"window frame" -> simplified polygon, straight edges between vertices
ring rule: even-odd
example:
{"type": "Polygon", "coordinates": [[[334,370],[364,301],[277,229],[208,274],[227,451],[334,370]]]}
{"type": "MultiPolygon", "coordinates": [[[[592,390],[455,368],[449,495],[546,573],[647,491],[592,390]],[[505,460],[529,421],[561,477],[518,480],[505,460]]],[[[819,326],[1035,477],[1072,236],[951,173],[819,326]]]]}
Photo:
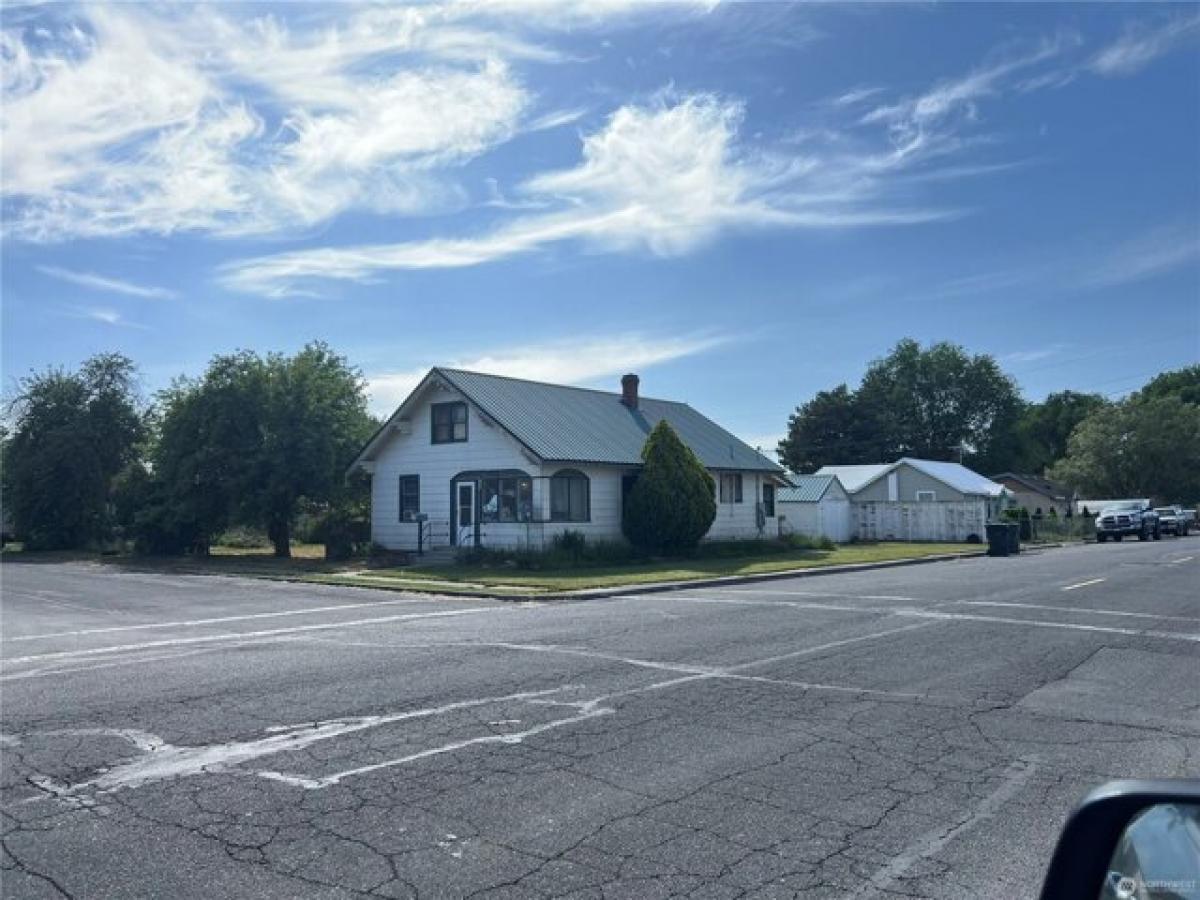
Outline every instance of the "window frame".
{"type": "Polygon", "coordinates": [[[743,474],[739,472],[722,472],[719,477],[718,486],[718,502],[725,504],[743,504],[743,474]],[[731,490],[727,490],[727,485],[731,485],[731,490]],[[732,493],[732,498],[726,495],[732,493]]]}
{"type": "Polygon", "coordinates": [[[550,522],[587,523],[591,521],[590,478],[586,473],[576,469],[562,469],[550,476],[550,522]],[[562,515],[556,508],[556,485],[565,485],[566,513],[562,515]],[[571,485],[582,482],[582,512],[575,509],[575,495],[571,485]]]}
{"type": "Polygon", "coordinates": [[[469,441],[469,418],[468,405],[466,401],[458,400],[435,403],[431,404],[431,444],[438,444],[462,443],[469,441]],[[439,412],[449,411],[449,422],[439,422],[439,412]],[[449,428],[449,437],[439,438],[438,433],[439,428],[449,428]],[[455,413],[460,407],[462,411],[462,422],[456,420],[455,413]],[[462,437],[456,436],[456,430],[460,424],[462,428],[462,437]]]}
{"type": "Polygon", "coordinates": [[[918,490],[915,492],[916,502],[937,502],[937,494],[936,490],[918,490]]]}
{"type": "Polygon", "coordinates": [[[524,474],[490,474],[482,473],[475,481],[477,493],[478,521],[482,524],[527,524],[534,521],[532,497],[532,478],[524,474]],[[511,497],[512,501],[513,518],[507,519],[502,517],[506,497],[511,497]],[[496,508],[494,512],[488,510],[491,495],[496,497],[496,508]],[[494,491],[490,490],[494,484],[494,491]]]}
{"type": "Polygon", "coordinates": [[[398,488],[398,518],[400,522],[405,523],[415,522],[420,513],[420,474],[415,474],[399,475],[398,488]],[[416,507],[411,509],[406,506],[406,482],[410,482],[414,489],[412,492],[416,507]],[[410,518],[405,516],[411,514],[410,518]]]}
{"type": "Polygon", "coordinates": [[[769,518],[775,517],[776,513],[776,490],[774,484],[764,483],[762,486],[762,502],[765,516],[769,518]]]}

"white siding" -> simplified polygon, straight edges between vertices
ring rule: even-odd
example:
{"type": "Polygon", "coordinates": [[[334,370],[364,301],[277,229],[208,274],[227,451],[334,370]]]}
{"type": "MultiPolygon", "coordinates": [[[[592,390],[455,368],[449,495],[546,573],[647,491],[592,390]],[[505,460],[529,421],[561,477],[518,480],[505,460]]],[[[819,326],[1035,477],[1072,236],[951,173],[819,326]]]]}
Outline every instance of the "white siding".
{"type": "Polygon", "coordinates": [[[458,393],[436,385],[413,411],[409,433],[393,435],[381,448],[372,468],[372,541],[392,549],[416,549],[418,525],[399,521],[399,476],[415,474],[420,476],[420,509],[431,521],[433,546],[446,546],[450,540],[451,478],[465,470],[520,469],[532,475],[539,474],[536,464],[518,442],[496,424],[489,424],[472,405],[468,414],[468,441],[459,443],[432,444],[430,403],[463,399],[458,393]]]}
{"type": "Polygon", "coordinates": [[[815,538],[825,537],[835,542],[842,543],[849,541],[854,533],[851,505],[848,500],[827,495],[822,500],[813,502],[784,502],[779,504],[779,511],[784,517],[781,529],[784,534],[796,533],[815,538]]]}
{"type": "Polygon", "coordinates": [[[857,534],[862,540],[933,541],[965,541],[973,535],[981,539],[985,537],[985,527],[988,516],[988,501],[982,498],[973,500],[925,502],[854,502],[857,534]]]}
{"type": "MultiPolygon", "coordinates": [[[[391,549],[416,550],[419,525],[399,520],[399,477],[406,475],[420,476],[420,511],[429,517],[430,547],[442,547],[451,544],[451,481],[463,471],[518,469],[532,476],[535,518],[549,519],[549,477],[564,469],[576,469],[589,477],[590,521],[582,522],[482,523],[480,529],[481,544],[496,547],[543,546],[567,529],[582,532],[589,541],[621,540],[622,480],[628,470],[618,466],[558,464],[541,464],[500,426],[492,423],[473,406],[469,406],[467,442],[432,444],[430,404],[465,399],[458,393],[434,383],[420,403],[415,405],[403,432],[397,430],[382,444],[372,464],[372,541],[391,549]]],[[[744,472],[742,503],[717,503],[717,514],[707,539],[743,539],[778,535],[778,518],[768,517],[761,533],[756,523],[756,505],[760,502],[766,477],[758,473],[744,472]]],[[[718,484],[719,499],[719,472],[712,473],[718,484]]]]}
{"type": "MultiPolygon", "coordinates": [[[[580,531],[590,542],[621,540],[622,478],[625,470],[612,466],[595,466],[564,464],[547,464],[538,469],[526,468],[533,475],[552,476],[561,470],[573,470],[581,472],[589,478],[590,502],[590,520],[586,522],[552,522],[524,524],[483,523],[481,541],[484,546],[509,547],[528,545],[536,546],[548,546],[555,536],[567,530],[580,531]]],[[[534,504],[539,513],[538,518],[549,519],[549,481],[545,479],[534,479],[534,504]]]]}
{"type": "MultiPolygon", "coordinates": [[[[741,503],[720,503],[720,471],[710,470],[716,484],[717,514],[705,538],[711,540],[771,538],[778,535],[778,517],[767,517],[762,531],[758,527],[756,509],[762,498],[762,485],[768,481],[767,477],[759,473],[742,472],[743,497],[741,503]]],[[[779,513],[779,504],[777,500],[775,512],[779,513]]]]}

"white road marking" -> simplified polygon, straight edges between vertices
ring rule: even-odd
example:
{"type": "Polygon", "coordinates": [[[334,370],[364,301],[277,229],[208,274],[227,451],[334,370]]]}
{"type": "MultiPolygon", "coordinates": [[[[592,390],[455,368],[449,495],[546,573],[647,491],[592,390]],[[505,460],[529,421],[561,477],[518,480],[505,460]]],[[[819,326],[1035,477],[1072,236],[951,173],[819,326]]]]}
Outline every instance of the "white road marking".
{"type": "Polygon", "coordinates": [[[258,776],[311,790],[323,789],[337,784],[346,779],[404,765],[409,763],[475,746],[493,744],[518,744],[526,739],[551,730],[575,724],[595,718],[612,714],[614,710],[596,705],[592,700],[577,705],[582,711],[577,715],[539,724],[523,731],[503,734],[491,734],[449,743],[390,760],[346,770],[318,778],[311,778],[293,774],[270,771],[258,771],[258,776]]]}
{"type": "Polygon", "coordinates": [[[739,671],[743,669],[760,665],[765,665],[804,655],[808,655],[865,641],[915,630],[933,623],[920,623],[922,624],[903,626],[845,639],[837,640],[787,653],[752,661],[729,667],[726,671],[739,671]]]}
{"type": "Polygon", "coordinates": [[[978,614],[945,612],[938,610],[909,607],[850,607],[789,601],[747,601],[719,598],[682,597],[675,598],[700,603],[728,603],[738,605],[765,605],[859,613],[868,612],[902,617],[921,618],[950,621],[971,621],[1044,628],[1052,628],[1194,642],[1200,642],[1200,634],[1185,632],[1172,632],[1121,627],[1022,619],[978,614]]]}
{"type": "Polygon", "coordinates": [[[1179,565],[1186,562],[1192,561],[1196,556],[1187,556],[1185,557],[1179,558],[1169,562],[1167,564],[1172,566],[1179,565]]]}
{"type": "Polygon", "coordinates": [[[1106,581],[1106,578],[1101,577],[1069,585],[1061,588],[1062,591],[1069,591],[1096,584],[1106,581]]]}
{"type": "Polygon", "coordinates": [[[751,661],[726,668],[698,669],[692,666],[665,663],[618,656],[606,653],[543,645],[500,644],[492,645],[514,649],[587,656],[623,662],[637,666],[686,672],[682,677],[610,693],[579,702],[542,699],[534,699],[529,702],[575,707],[580,714],[534,726],[524,731],[506,734],[491,734],[454,742],[394,759],[351,769],[316,778],[289,773],[262,771],[255,773],[263,777],[311,790],[320,789],[337,784],[344,779],[402,765],[473,746],[500,743],[517,743],[541,733],[601,716],[613,714],[615,710],[600,704],[622,697],[708,679],[735,679],[792,686],[812,690],[829,690],[877,696],[901,696],[905,699],[913,699],[917,696],[863,688],[788,681],[735,674],[738,670],[808,653],[814,653],[855,642],[873,639],[924,626],[908,626],[802,649],[791,654],[751,661]]]}
{"type": "Polygon", "coordinates": [[[659,595],[674,600],[696,603],[771,607],[787,607],[800,609],[860,613],[892,613],[896,607],[864,606],[784,600],[773,601],[765,600],[735,599],[731,597],[681,596],[670,594],[659,595]]]}
{"type": "Polygon", "coordinates": [[[438,706],[389,714],[305,724],[275,731],[265,738],[201,746],[178,746],[167,743],[158,736],[144,732],[116,729],[93,729],[69,730],[51,733],[75,735],[87,734],[112,736],[128,740],[144,752],[142,756],[110,768],[92,779],[59,789],[57,793],[67,796],[89,789],[104,792],[213,771],[225,771],[238,764],[278,753],[303,749],[315,743],[353,733],[399,722],[435,716],[466,709],[499,703],[524,701],[544,697],[577,687],[571,684],[555,688],[459,701],[438,706]]]}
{"type": "Polygon", "coordinates": [[[894,614],[900,616],[958,621],[972,621],[1031,627],[1049,628],[1099,633],[1119,634],[1129,636],[1200,642],[1200,633],[1147,630],[1115,626],[1106,626],[1023,619],[973,614],[951,613],[930,610],[908,609],[896,610],[894,614]]]}
{"type": "Polygon", "coordinates": [[[152,629],[201,627],[232,622],[332,612],[378,606],[410,605],[429,601],[407,598],[299,609],[243,614],[209,618],[136,624],[17,636],[2,638],[6,642],[16,642],[91,635],[152,629]]]}
{"type": "Polygon", "coordinates": [[[369,646],[384,649],[434,649],[447,647],[505,649],[529,652],[573,656],[617,662],[634,667],[665,671],[686,675],[692,678],[751,677],[735,675],[745,669],[814,654],[862,642],[929,627],[933,622],[906,625],[801,648],[790,652],[726,666],[702,665],[630,657],[605,651],[569,645],[481,641],[442,641],[414,644],[396,644],[381,642],[357,642],[318,638],[312,640],[349,646],[369,646]]]}
{"type": "Polygon", "coordinates": [[[68,675],[83,672],[135,665],[157,661],[182,659],[193,656],[216,652],[223,648],[206,648],[195,650],[145,656],[139,656],[134,658],[91,665],[84,665],[55,668],[38,668],[4,675],[0,675],[0,683],[59,675],[68,675]]]}
{"type": "Polygon", "coordinates": [[[1048,605],[1027,603],[992,601],[955,601],[963,605],[976,606],[1032,609],[1101,615],[1143,618],[1159,620],[1167,620],[1200,623],[1200,617],[1175,616],[1141,612],[1048,605]]]}
{"type": "Polygon", "coordinates": [[[511,607],[481,607],[467,609],[405,614],[347,621],[316,624],[250,632],[234,632],[94,648],[79,650],[54,652],[0,660],[0,664],[20,664],[52,660],[82,658],[110,654],[225,641],[251,642],[250,639],[271,638],[292,634],[360,627],[398,622],[451,617],[465,615],[505,612],[511,607]]]}
{"type": "Polygon", "coordinates": [[[788,654],[749,661],[725,668],[700,667],[633,658],[579,648],[531,644],[447,642],[428,646],[491,646],[517,650],[585,656],[621,662],[640,667],[684,673],[683,676],[577,701],[553,699],[553,695],[580,687],[568,684],[549,689],[476,699],[386,715],[268,727],[264,738],[204,746],[174,746],[147,732],[117,729],[83,729],[52,733],[77,735],[88,734],[123,738],[144,752],[142,756],[112,767],[92,779],[71,786],[46,780],[39,785],[46,795],[30,798],[27,802],[49,799],[77,802],[79,794],[90,790],[100,793],[209,772],[231,772],[241,763],[283,752],[302,749],[314,743],[381,726],[502,702],[520,702],[574,708],[577,714],[532,726],[522,731],[488,734],[453,742],[392,759],[319,777],[266,770],[252,774],[306,789],[322,789],[349,778],[476,746],[492,744],[515,744],[542,733],[617,712],[604,702],[644,692],[662,690],[699,680],[728,679],[887,698],[920,699],[920,695],[739,674],[743,669],[921,628],[933,623],[920,623],[807,647],[788,654]]]}
{"type": "Polygon", "coordinates": [[[912,602],[918,602],[918,598],[906,596],[874,594],[855,594],[794,590],[782,590],[770,588],[762,589],[699,588],[707,593],[742,594],[754,595],[759,594],[787,596],[813,597],[817,598],[824,597],[842,599],[912,602]]]}
{"type": "Polygon", "coordinates": [[[913,865],[936,854],[952,841],[994,816],[1000,808],[1017,794],[1035,773],[1037,766],[1031,762],[1019,761],[1011,765],[1005,778],[995,791],[982,800],[967,817],[948,829],[939,829],[926,834],[906,850],[893,858],[881,868],[859,889],[847,895],[846,900],[865,900],[879,896],[895,884],[913,865]]]}

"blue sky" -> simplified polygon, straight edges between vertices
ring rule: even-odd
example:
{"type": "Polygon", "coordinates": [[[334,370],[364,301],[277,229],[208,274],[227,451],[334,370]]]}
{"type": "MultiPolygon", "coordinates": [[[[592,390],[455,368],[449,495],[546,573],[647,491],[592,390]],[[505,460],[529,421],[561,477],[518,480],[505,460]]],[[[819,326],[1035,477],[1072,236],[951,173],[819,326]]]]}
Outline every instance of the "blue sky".
{"type": "Polygon", "coordinates": [[[901,337],[953,341],[997,356],[1031,400],[1063,387],[1121,395],[1156,372],[1200,360],[1200,11],[1196,5],[932,5],[638,4],[610,0],[589,4],[509,2],[395,6],[6,4],[3,26],[3,374],[6,388],[32,368],[74,364],[96,351],[121,350],[140,364],[147,394],[234,348],[292,351],[314,337],[327,340],[368,375],[375,411],[388,412],[429,365],[442,364],[615,389],[621,372],[639,371],[645,394],[686,400],[753,443],[773,447],[792,408],[820,389],[857,378],[901,337]]]}

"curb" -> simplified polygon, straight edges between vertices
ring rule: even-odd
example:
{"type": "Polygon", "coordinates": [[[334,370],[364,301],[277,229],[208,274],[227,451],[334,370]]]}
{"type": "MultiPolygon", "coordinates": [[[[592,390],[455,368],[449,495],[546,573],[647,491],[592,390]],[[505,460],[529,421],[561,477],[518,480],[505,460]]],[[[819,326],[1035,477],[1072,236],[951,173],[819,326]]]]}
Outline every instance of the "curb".
{"type": "Polygon", "coordinates": [[[657,582],[613,588],[591,589],[553,594],[547,593],[524,596],[503,596],[496,599],[531,601],[566,601],[670,592],[705,587],[758,583],[806,577],[814,577],[966,559],[985,557],[986,551],[944,554],[867,563],[856,563],[822,567],[811,567],[756,574],[727,576],[667,582],[657,582]]]}
{"type": "MultiPolygon", "coordinates": [[[[761,574],[724,576],[679,581],[657,582],[606,588],[585,589],[576,591],[527,593],[491,593],[484,591],[441,591],[428,587],[411,588],[404,585],[402,579],[394,579],[395,585],[385,585],[358,583],[347,580],[346,587],[424,594],[449,598],[488,599],[504,602],[541,603],[578,601],[670,592],[706,587],[757,583],[806,577],[814,577],[966,559],[986,558],[986,550],[970,552],[932,555],[866,563],[855,563],[832,566],[799,568],[761,574]]],[[[325,584],[329,582],[306,582],[301,578],[294,578],[297,583],[325,584]]]]}

